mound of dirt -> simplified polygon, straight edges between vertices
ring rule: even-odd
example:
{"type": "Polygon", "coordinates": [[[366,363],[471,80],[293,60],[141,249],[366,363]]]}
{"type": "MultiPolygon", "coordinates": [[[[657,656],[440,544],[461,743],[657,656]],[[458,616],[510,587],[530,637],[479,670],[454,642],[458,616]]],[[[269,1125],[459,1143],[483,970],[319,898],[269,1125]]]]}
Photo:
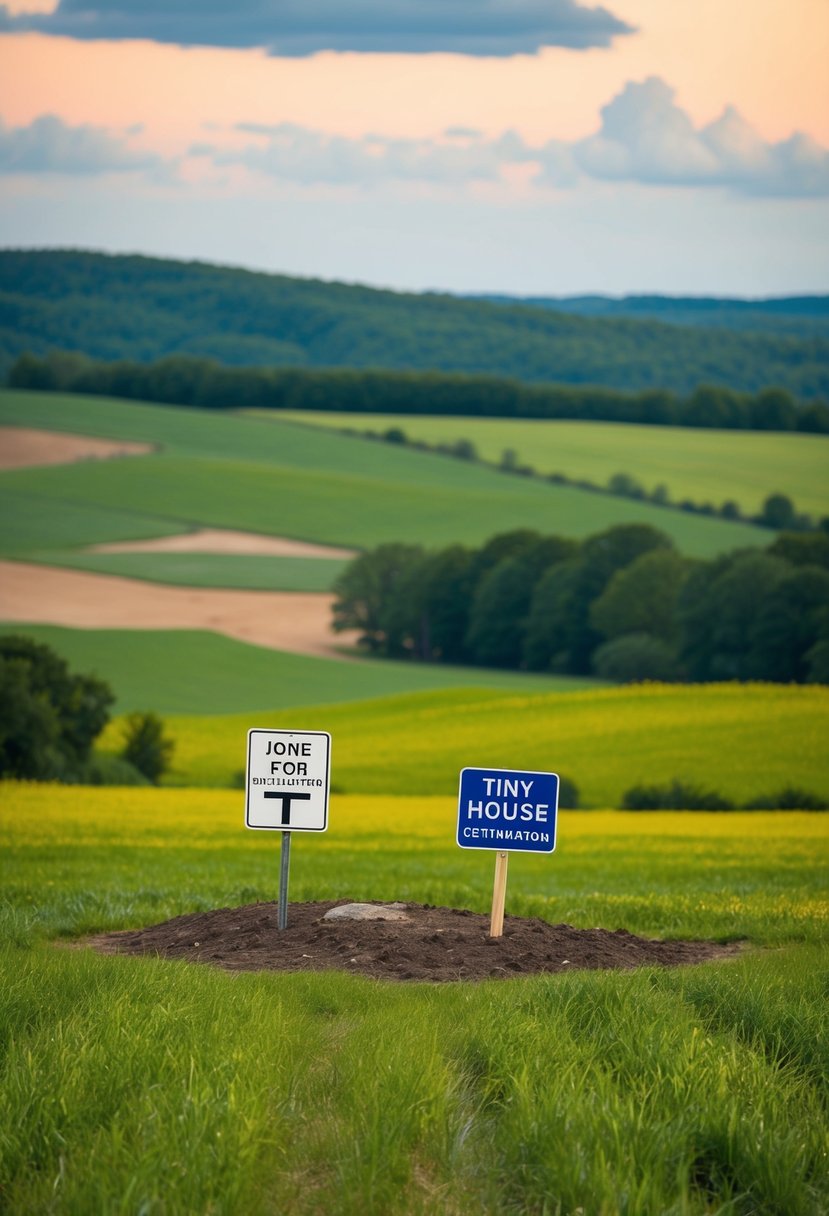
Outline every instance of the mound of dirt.
{"type": "Polygon", "coordinates": [[[230,970],[313,971],[336,969],[361,973],[379,979],[431,981],[476,980],[585,969],[617,969],[649,965],[672,966],[700,962],[735,954],[740,947],[700,941],[666,941],[643,939],[623,930],[577,929],[565,924],[553,925],[539,919],[506,916],[502,938],[489,938],[489,918],[469,911],[411,903],[393,905],[407,914],[405,919],[324,920],[325,912],[348,901],[290,903],[288,929],[277,930],[277,903],[262,903],[180,916],[149,928],[103,934],[85,939],[84,944],[108,954],[148,955],[211,964],[230,970]]]}

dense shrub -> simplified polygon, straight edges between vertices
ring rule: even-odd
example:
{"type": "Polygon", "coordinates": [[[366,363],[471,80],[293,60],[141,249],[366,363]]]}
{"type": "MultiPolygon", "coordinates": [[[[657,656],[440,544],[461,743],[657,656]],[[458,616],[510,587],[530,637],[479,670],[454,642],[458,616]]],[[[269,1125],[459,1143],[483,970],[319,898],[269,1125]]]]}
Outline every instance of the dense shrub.
{"type": "Polygon", "coordinates": [[[559,775],[559,789],[558,804],[560,809],[577,809],[579,805],[579,792],[575,782],[567,776],[559,775]]]}
{"type": "Polygon", "coordinates": [[[718,793],[675,778],[669,785],[637,785],[627,790],[622,798],[622,808],[630,810],[695,810],[726,811],[735,810],[735,804],[718,793]]]}
{"type": "Polygon", "coordinates": [[[158,784],[160,778],[169,768],[174,746],[173,740],[164,734],[164,723],[159,716],[151,712],[135,712],[127,716],[125,723],[125,743],[120,756],[153,784],[158,784]]]}
{"type": "Polygon", "coordinates": [[[787,786],[769,795],[761,795],[744,804],[746,809],[797,810],[829,810],[829,801],[821,796],[794,786],[787,786]]]}
{"type": "Polygon", "coordinates": [[[680,669],[674,648],[662,639],[643,633],[635,633],[621,636],[598,647],[593,656],[594,671],[601,678],[622,683],[636,682],[645,680],[671,682],[679,678],[680,669]]]}
{"type": "Polygon", "coordinates": [[[82,784],[113,786],[146,786],[150,784],[146,777],[132,764],[121,756],[104,753],[98,753],[92,755],[85,765],[80,778],[82,784]]]}

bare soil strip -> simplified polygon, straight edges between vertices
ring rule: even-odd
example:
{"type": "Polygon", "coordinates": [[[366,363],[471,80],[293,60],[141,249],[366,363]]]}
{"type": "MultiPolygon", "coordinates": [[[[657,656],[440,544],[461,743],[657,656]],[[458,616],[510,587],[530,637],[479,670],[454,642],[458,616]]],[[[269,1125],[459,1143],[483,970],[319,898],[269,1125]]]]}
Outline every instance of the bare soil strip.
{"type": "Polygon", "coordinates": [[[0,470],[70,463],[92,459],[109,459],[117,457],[143,455],[155,450],[152,444],[113,440],[18,427],[5,426],[0,428],[0,470]]]}
{"type": "Polygon", "coordinates": [[[0,560],[0,620],[46,624],[92,629],[207,629],[251,644],[318,657],[345,657],[336,647],[356,645],[357,633],[334,634],[331,629],[331,610],[334,597],[327,593],[268,592],[169,587],[142,581],[0,560]]]}
{"type": "Polygon", "coordinates": [[[195,553],[335,559],[347,559],[356,555],[354,550],[322,545],[285,538],[233,530],[199,529],[192,532],[144,540],[98,544],[90,547],[85,551],[93,553],[195,553]]]}
{"type": "Polygon", "coordinates": [[[277,930],[277,903],[264,903],[184,915],[148,928],[95,935],[78,943],[108,954],[150,955],[194,963],[206,963],[235,971],[303,971],[338,970],[359,972],[377,979],[432,981],[478,980],[587,969],[627,969],[643,966],[677,966],[733,956],[743,949],[739,943],[724,945],[702,941],[665,941],[640,938],[623,929],[577,929],[565,924],[552,925],[537,918],[505,917],[503,937],[489,938],[489,917],[464,910],[416,904],[394,905],[405,910],[407,920],[325,921],[324,913],[342,901],[289,904],[287,930],[277,930]]]}

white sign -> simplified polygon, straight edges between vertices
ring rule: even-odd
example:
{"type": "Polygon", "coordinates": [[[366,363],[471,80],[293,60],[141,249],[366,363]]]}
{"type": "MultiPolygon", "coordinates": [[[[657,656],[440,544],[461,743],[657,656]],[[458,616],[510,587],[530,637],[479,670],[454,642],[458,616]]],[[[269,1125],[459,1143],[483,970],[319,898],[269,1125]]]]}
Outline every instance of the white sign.
{"type": "Polygon", "coordinates": [[[246,827],[253,829],[288,831],[323,831],[327,829],[330,774],[331,735],[326,732],[252,729],[248,732],[246,784],[246,827]]]}

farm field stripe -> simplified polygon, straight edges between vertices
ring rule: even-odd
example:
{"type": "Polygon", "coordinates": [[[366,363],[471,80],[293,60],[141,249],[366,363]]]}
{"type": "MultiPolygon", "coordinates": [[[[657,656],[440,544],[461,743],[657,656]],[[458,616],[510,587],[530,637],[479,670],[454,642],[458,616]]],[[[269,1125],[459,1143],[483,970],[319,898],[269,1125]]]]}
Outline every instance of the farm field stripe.
{"type": "MultiPolygon", "coordinates": [[[[325,594],[265,592],[175,588],[115,577],[0,560],[0,619],[89,628],[184,628],[209,629],[243,641],[302,654],[343,657],[335,647],[335,637],[330,628],[332,596],[325,594]]],[[[356,642],[356,636],[347,632],[338,636],[343,647],[356,642]]]]}
{"type": "MultiPolygon", "coordinates": [[[[478,465],[386,444],[371,444],[318,428],[228,414],[65,396],[52,399],[38,393],[0,392],[0,419],[47,425],[82,431],[162,444],[162,453],[111,467],[110,461],[78,468],[19,470],[2,474],[2,489],[38,498],[46,515],[59,502],[148,513],[148,503],[164,503],[166,525],[172,517],[184,524],[276,533],[333,545],[362,548],[398,539],[433,545],[461,542],[479,544],[498,531],[531,526],[543,532],[585,536],[621,523],[647,521],[669,533],[680,550],[690,555],[709,556],[739,547],[760,546],[769,534],[748,526],[524,478],[506,476],[478,465]]],[[[87,536],[84,543],[120,539],[102,529],[98,536],[87,536]]],[[[33,548],[57,548],[47,532],[33,548]]]]}
{"type": "Polygon", "coordinates": [[[356,701],[435,689],[474,688],[476,697],[568,691],[603,686],[592,678],[536,675],[527,673],[360,658],[358,662],[298,654],[256,646],[214,632],[191,630],[84,630],[16,622],[2,626],[2,632],[22,634],[53,647],[75,671],[94,673],[110,684],[117,698],[113,713],[153,708],[157,713],[210,715],[248,712],[270,720],[298,707],[356,701]]]}
{"type": "MultiPolygon", "coordinates": [[[[829,436],[660,427],[623,423],[544,420],[288,411],[277,416],[308,426],[340,430],[384,432],[396,427],[410,439],[450,445],[462,439],[472,442],[481,459],[498,464],[505,449],[512,449],[519,464],[530,464],[541,474],[560,472],[574,479],[585,478],[603,487],[612,475],[625,472],[638,480],[649,493],[659,484],[666,486],[675,502],[687,497],[696,502],[710,501],[718,507],[725,498],[735,500],[745,513],[757,513],[769,493],[788,493],[799,509],[821,516],[829,513],[829,436]]],[[[255,418],[275,420],[272,411],[250,411],[255,418]]]]}

